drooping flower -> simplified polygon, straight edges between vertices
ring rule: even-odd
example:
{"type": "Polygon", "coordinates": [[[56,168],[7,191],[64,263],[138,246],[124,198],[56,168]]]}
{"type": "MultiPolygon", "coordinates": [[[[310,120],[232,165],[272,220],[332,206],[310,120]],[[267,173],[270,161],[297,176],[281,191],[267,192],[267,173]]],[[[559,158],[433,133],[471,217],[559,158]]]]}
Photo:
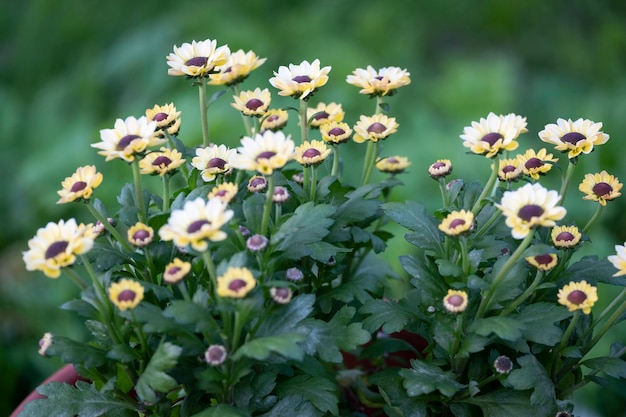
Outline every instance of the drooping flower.
{"type": "Polygon", "coordinates": [[[582,199],[596,201],[603,206],[605,206],[607,202],[621,196],[621,190],[623,186],[615,176],[608,174],[604,169],[602,172],[593,174],[586,174],[582,182],[579,186],[580,191],[586,194],[582,199]]]}
{"type": "Polygon", "coordinates": [[[163,137],[166,130],[169,135],[174,135],[178,134],[182,120],[180,117],[182,112],[178,111],[172,102],[165,105],[156,105],[151,109],[146,109],[146,117],[150,122],[154,121],[156,124],[156,133],[159,137],[163,137]]]}
{"type": "Polygon", "coordinates": [[[477,122],[472,122],[471,125],[464,128],[464,133],[460,136],[463,141],[463,146],[468,147],[474,154],[484,155],[490,159],[505,150],[515,150],[518,146],[517,137],[522,133],[527,132],[526,125],[527,125],[526,118],[511,113],[506,115],[497,115],[492,112],[486,118],[482,118],[477,122]]]}
{"type": "Polygon", "coordinates": [[[558,293],[558,302],[567,307],[570,312],[578,310],[582,310],[584,314],[589,314],[593,306],[598,299],[596,287],[592,286],[583,280],[579,282],[571,282],[560,289],[558,293]]]}
{"type": "Polygon", "coordinates": [[[227,45],[217,46],[217,40],[208,39],[203,41],[193,41],[190,43],[183,43],[180,47],[174,46],[173,53],[170,53],[167,58],[168,70],[168,75],[177,76],[186,76],[192,78],[207,77],[213,72],[215,68],[226,64],[230,55],[230,50],[227,45]]]}
{"type": "Polygon", "coordinates": [[[453,167],[450,160],[444,159],[440,159],[434,163],[429,166],[428,171],[430,176],[434,179],[438,179],[447,176],[452,173],[453,167]]]}
{"type": "Polygon", "coordinates": [[[359,68],[354,70],[352,74],[347,76],[346,82],[362,89],[358,93],[373,96],[383,96],[395,94],[397,89],[403,86],[410,84],[410,74],[407,70],[392,66],[380,68],[379,70],[374,69],[370,64],[366,69],[359,68]]]}
{"type": "Polygon", "coordinates": [[[229,298],[244,298],[256,285],[256,280],[247,268],[229,267],[225,273],[217,278],[217,296],[229,298]]]}
{"type": "Polygon", "coordinates": [[[231,103],[231,106],[242,113],[243,115],[248,116],[260,117],[265,115],[271,102],[271,95],[268,89],[266,88],[262,90],[258,87],[253,90],[241,91],[238,96],[233,96],[234,103],[231,103]]]}
{"type": "Polygon", "coordinates": [[[268,130],[271,131],[277,131],[285,127],[288,121],[288,112],[283,109],[270,109],[262,116],[261,123],[260,131],[263,132],[268,130]]]}
{"type": "Polygon", "coordinates": [[[439,230],[450,236],[456,236],[472,230],[474,222],[474,216],[471,211],[461,210],[459,211],[453,211],[446,216],[438,226],[439,230]]]}
{"type": "Polygon", "coordinates": [[[347,142],[350,138],[352,133],[352,129],[347,123],[343,122],[329,122],[321,125],[319,129],[323,141],[328,143],[335,144],[339,144],[347,142]]]}
{"type": "Polygon", "coordinates": [[[513,364],[512,360],[508,357],[504,355],[502,355],[497,357],[494,361],[493,366],[497,373],[502,374],[508,374],[513,368],[513,364]]]}
{"type": "Polygon", "coordinates": [[[127,234],[128,240],[133,246],[140,247],[144,247],[150,244],[154,237],[154,230],[149,226],[141,222],[137,222],[137,223],[129,228],[127,234]]]}
{"type": "Polygon", "coordinates": [[[553,158],[553,154],[548,154],[545,148],[543,148],[536,152],[532,149],[528,149],[524,154],[518,155],[518,158],[522,167],[524,174],[529,176],[535,180],[538,180],[540,176],[545,174],[550,171],[554,163],[558,161],[558,158],[553,158]]]}
{"type": "Polygon", "coordinates": [[[233,216],[233,211],[227,209],[227,205],[219,199],[215,198],[206,201],[200,197],[194,200],[186,202],[183,209],[173,210],[166,224],[159,229],[159,235],[163,241],[173,241],[176,246],[180,248],[185,248],[190,245],[195,250],[199,252],[205,251],[208,246],[208,241],[218,242],[223,240],[228,236],[221,229],[233,216]]]}
{"type": "Polygon", "coordinates": [[[525,258],[527,262],[536,268],[543,271],[548,271],[555,267],[558,261],[557,255],[552,253],[547,253],[545,254],[530,256],[525,258]]]}
{"type": "Polygon", "coordinates": [[[262,174],[267,175],[272,174],[274,170],[282,168],[288,162],[293,158],[295,145],[288,134],[287,136],[282,132],[266,131],[262,134],[258,134],[253,138],[245,136],[241,140],[242,146],[238,148],[238,153],[231,163],[235,168],[245,170],[256,171],[262,174]]]}
{"type": "Polygon", "coordinates": [[[331,66],[321,68],[319,59],[315,59],[313,62],[303,61],[299,65],[291,64],[288,66],[280,66],[277,72],[274,72],[274,77],[269,79],[270,84],[279,90],[279,95],[284,96],[292,96],[293,98],[305,100],[316,90],[325,85],[328,80],[328,74],[331,70],[331,66]]]}
{"type": "Polygon", "coordinates": [[[178,258],[174,258],[170,263],[166,265],[163,274],[163,281],[172,284],[176,283],[180,281],[190,272],[191,268],[191,263],[183,261],[178,258]]]}
{"type": "Polygon", "coordinates": [[[230,203],[234,198],[238,192],[238,188],[234,183],[230,182],[226,182],[216,186],[212,188],[208,195],[209,199],[213,198],[217,198],[226,203],[230,203]]]}
{"type": "Polygon", "coordinates": [[[192,166],[201,171],[202,179],[206,182],[214,181],[217,175],[226,175],[230,173],[233,167],[232,163],[235,158],[237,153],[236,149],[231,149],[223,145],[212,144],[207,147],[200,147],[196,149],[196,155],[192,160],[192,166]]]}
{"type": "Polygon", "coordinates": [[[92,165],[80,167],[71,176],[66,178],[62,183],[62,189],[56,192],[61,197],[57,202],[57,204],[61,204],[71,202],[77,200],[88,200],[90,199],[94,189],[100,185],[103,179],[103,175],[96,171],[96,167],[92,165]]]}
{"type": "Polygon", "coordinates": [[[375,142],[387,139],[392,134],[396,132],[399,126],[395,118],[380,113],[369,117],[367,116],[361,115],[359,121],[355,124],[354,129],[355,133],[353,137],[353,140],[358,143],[362,143],[368,140],[375,142]]]}
{"type": "Polygon", "coordinates": [[[111,302],[122,311],[126,310],[133,309],[144,299],[144,287],[137,281],[129,279],[121,279],[119,282],[110,284],[108,291],[111,302]]]}
{"type": "Polygon", "coordinates": [[[381,159],[377,162],[375,166],[381,172],[386,173],[397,174],[403,172],[412,163],[406,157],[398,156],[392,156],[381,159]]]}
{"type": "Polygon", "coordinates": [[[514,182],[518,180],[523,173],[523,169],[522,164],[519,158],[503,158],[498,161],[499,164],[498,175],[499,180],[505,182],[514,182]]]}
{"type": "Polygon", "coordinates": [[[546,227],[551,227],[555,225],[557,221],[562,219],[566,213],[566,208],[557,205],[561,198],[556,191],[549,191],[538,183],[533,184],[527,184],[514,191],[506,191],[503,196],[500,204],[496,204],[496,207],[501,210],[506,217],[506,223],[512,232],[512,236],[516,239],[522,239],[527,236],[531,229],[539,226],[546,227]]]}
{"type": "Polygon", "coordinates": [[[275,302],[279,304],[288,304],[291,300],[293,294],[291,289],[288,287],[270,287],[270,295],[275,302]]]}
{"type": "Polygon", "coordinates": [[[163,176],[170,173],[174,173],[179,167],[185,163],[185,160],[180,152],[175,149],[171,149],[166,147],[161,147],[160,151],[150,152],[145,155],[139,162],[140,172],[147,175],[158,175],[163,176]]]}
{"type": "Polygon", "coordinates": [[[92,225],[77,224],[73,218],[66,221],[61,220],[57,223],[49,222],[45,227],[38,230],[36,236],[28,241],[29,250],[23,253],[23,258],[27,270],[31,271],[40,270],[49,278],[59,278],[61,268],[74,264],[76,260],[76,255],[86,254],[93,246],[93,229],[92,225]]]}
{"type": "Polygon", "coordinates": [[[333,102],[329,103],[318,103],[316,107],[311,107],[307,108],[307,118],[312,128],[317,128],[326,123],[334,122],[338,123],[343,121],[345,114],[341,104],[333,102]]]}
{"type": "Polygon", "coordinates": [[[205,361],[212,366],[216,366],[220,365],[226,361],[227,357],[227,353],[226,348],[222,345],[214,344],[209,346],[205,352],[205,361]]]}
{"type": "Polygon", "coordinates": [[[320,164],[328,157],[331,152],[331,149],[327,147],[323,141],[314,140],[310,141],[305,141],[300,145],[295,148],[295,153],[294,157],[297,162],[305,167],[312,166],[316,166],[320,164]]]}
{"type": "Polygon", "coordinates": [[[580,241],[582,236],[577,226],[572,225],[570,226],[556,226],[552,229],[551,234],[551,239],[555,247],[560,248],[570,248],[576,246],[580,241]]]}
{"type": "Polygon", "coordinates": [[[626,241],[623,245],[615,245],[616,254],[608,256],[608,260],[614,265],[614,267],[619,271],[612,275],[614,276],[619,276],[626,275],[626,241]]]}
{"type": "Polygon", "coordinates": [[[465,310],[468,304],[468,296],[466,292],[462,291],[449,289],[447,295],[443,298],[443,303],[446,310],[450,312],[455,313],[461,312],[465,310]]]}
{"type": "Polygon", "coordinates": [[[218,68],[219,72],[210,74],[209,75],[210,80],[208,84],[215,85],[222,85],[231,86],[242,82],[249,76],[251,72],[261,66],[266,60],[266,58],[260,58],[252,51],[245,52],[244,50],[240,49],[230,54],[226,62],[218,68]]]}
{"type": "Polygon", "coordinates": [[[94,148],[100,149],[99,154],[106,157],[106,162],[117,158],[122,159],[128,162],[132,162],[138,154],[142,154],[150,147],[157,146],[163,144],[166,140],[156,136],[155,132],[156,126],[156,121],[149,122],[147,118],[143,116],[138,119],[134,117],[130,116],[125,119],[117,119],[113,129],[104,129],[100,130],[100,136],[102,141],[91,145],[94,148]]]}
{"type": "Polygon", "coordinates": [[[582,153],[587,154],[593,151],[594,147],[605,143],[609,140],[609,135],[601,132],[602,123],[596,123],[590,120],[580,118],[575,121],[559,118],[556,124],[549,124],[545,126],[545,129],[539,132],[539,138],[543,141],[555,145],[556,149],[562,152],[567,152],[569,160],[575,158],[582,153]]]}
{"type": "Polygon", "coordinates": [[[267,187],[267,179],[262,176],[257,175],[253,176],[249,179],[247,187],[250,192],[256,193],[265,191],[267,187]]]}

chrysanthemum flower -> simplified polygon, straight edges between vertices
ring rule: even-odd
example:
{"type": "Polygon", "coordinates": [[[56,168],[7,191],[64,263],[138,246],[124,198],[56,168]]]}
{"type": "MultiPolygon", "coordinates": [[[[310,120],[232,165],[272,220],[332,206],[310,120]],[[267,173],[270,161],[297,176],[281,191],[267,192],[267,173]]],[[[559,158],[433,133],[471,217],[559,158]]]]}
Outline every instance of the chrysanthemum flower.
{"type": "Polygon", "coordinates": [[[504,355],[502,355],[497,357],[494,361],[493,366],[497,373],[502,374],[508,374],[513,368],[513,364],[512,360],[508,357],[504,355]]]}
{"type": "Polygon", "coordinates": [[[163,280],[167,283],[172,284],[176,283],[180,281],[190,272],[191,268],[191,263],[183,261],[178,258],[174,258],[170,263],[166,265],[163,274],[163,280]]]}
{"type": "Polygon", "coordinates": [[[291,301],[292,295],[292,290],[288,287],[270,287],[270,295],[275,302],[279,304],[287,304],[291,301]]]}
{"type": "Polygon", "coordinates": [[[212,189],[208,195],[209,199],[215,198],[219,199],[225,203],[231,202],[236,195],[238,191],[237,187],[234,183],[230,182],[226,182],[212,188],[212,189]]]}
{"type": "Polygon", "coordinates": [[[304,141],[301,145],[296,147],[294,158],[300,164],[306,167],[319,165],[328,157],[331,152],[331,149],[327,147],[323,141],[313,140],[311,141],[304,141]]]}
{"type": "Polygon", "coordinates": [[[329,103],[318,103],[317,107],[310,108],[312,107],[307,108],[307,120],[309,120],[312,128],[318,128],[325,123],[336,122],[342,122],[344,118],[345,114],[341,104],[333,102],[329,103]]]}
{"type": "Polygon", "coordinates": [[[524,174],[529,176],[535,180],[538,180],[540,176],[545,174],[550,171],[554,163],[558,161],[558,158],[553,158],[553,154],[548,154],[545,148],[543,148],[537,152],[532,149],[528,149],[524,154],[518,155],[518,158],[522,167],[524,174]]]}
{"type": "Polygon", "coordinates": [[[515,150],[518,146],[517,137],[522,133],[527,132],[526,125],[527,125],[526,118],[511,113],[507,115],[497,115],[492,112],[485,118],[481,118],[479,122],[472,122],[471,125],[464,128],[464,133],[460,136],[463,141],[463,146],[469,148],[473,153],[482,155],[491,158],[505,150],[515,150]]]}
{"type": "Polygon", "coordinates": [[[297,183],[301,185],[304,183],[304,173],[301,171],[292,175],[292,180],[297,183]]]}
{"type": "Polygon", "coordinates": [[[249,179],[247,187],[250,192],[256,193],[265,191],[267,187],[267,180],[265,177],[256,175],[254,176],[253,176],[249,179]]]}
{"type": "Polygon", "coordinates": [[[323,141],[328,143],[335,144],[339,144],[347,142],[350,138],[352,133],[352,129],[347,123],[343,122],[329,122],[322,124],[319,128],[320,132],[323,141]]]}
{"type": "Polygon", "coordinates": [[[213,366],[217,366],[225,362],[227,358],[227,353],[226,348],[222,345],[218,345],[214,344],[209,346],[205,352],[205,361],[209,364],[213,366]]]}
{"type": "Polygon", "coordinates": [[[443,298],[443,303],[446,310],[450,312],[455,313],[461,312],[465,310],[468,304],[468,296],[465,291],[461,291],[449,289],[447,295],[443,298]]]}
{"type": "Polygon", "coordinates": [[[555,225],[556,221],[560,220],[566,215],[566,208],[557,205],[560,200],[559,194],[555,191],[549,191],[538,183],[533,184],[527,184],[515,191],[506,191],[503,196],[500,204],[496,204],[496,207],[500,209],[506,217],[506,225],[512,229],[512,236],[516,239],[522,239],[527,236],[531,229],[540,226],[547,227],[551,227],[555,225]]]}
{"type": "Polygon", "coordinates": [[[406,157],[398,156],[392,156],[381,159],[377,162],[375,166],[381,172],[386,173],[390,173],[395,174],[403,172],[411,163],[406,157]]]}
{"type": "Polygon", "coordinates": [[[410,74],[406,69],[402,69],[398,67],[384,67],[377,70],[370,65],[365,69],[359,68],[354,70],[352,74],[347,76],[346,82],[362,89],[358,93],[373,96],[380,96],[393,95],[398,88],[410,84],[410,74]]]}
{"type": "Polygon", "coordinates": [[[527,262],[536,268],[543,271],[548,271],[552,269],[558,263],[558,258],[556,254],[549,253],[547,254],[543,254],[539,255],[531,256],[525,258],[527,262]]]}
{"type": "Polygon", "coordinates": [[[623,245],[615,245],[616,254],[608,257],[609,262],[611,262],[618,271],[612,276],[619,276],[626,275],[626,241],[623,245]]]}
{"type": "Polygon", "coordinates": [[[438,226],[439,230],[450,236],[456,236],[472,230],[474,222],[474,216],[471,211],[461,210],[459,211],[453,211],[446,216],[438,226]]]}
{"type": "Polygon", "coordinates": [[[164,136],[164,131],[171,135],[175,135],[179,132],[181,123],[181,112],[177,110],[173,103],[171,103],[164,105],[156,105],[151,109],[146,109],[146,117],[150,122],[155,121],[157,130],[156,134],[160,137],[164,136]]]}
{"type": "Polygon", "coordinates": [[[606,143],[610,136],[600,131],[602,124],[580,118],[575,121],[559,118],[556,124],[549,124],[545,126],[545,129],[539,132],[539,138],[543,141],[555,145],[556,149],[562,152],[568,152],[568,158],[571,159],[576,157],[582,153],[588,154],[593,150],[595,146],[606,143]]]}
{"type": "Polygon", "coordinates": [[[173,241],[176,246],[180,248],[185,248],[190,245],[195,250],[199,252],[205,251],[208,246],[208,241],[216,242],[224,240],[227,234],[219,229],[233,217],[233,210],[227,210],[227,205],[220,200],[216,198],[206,201],[200,197],[191,201],[187,201],[182,209],[172,211],[167,223],[159,229],[159,234],[162,240],[167,241],[173,241]]]}
{"type": "Polygon", "coordinates": [[[499,162],[498,176],[499,180],[503,182],[513,182],[518,180],[522,174],[523,170],[521,161],[517,158],[506,158],[504,159],[499,159],[498,164],[499,162]]]}
{"type": "Polygon", "coordinates": [[[144,298],[144,287],[139,282],[128,279],[121,279],[119,282],[110,284],[108,291],[109,293],[109,298],[114,305],[118,307],[122,311],[135,308],[144,298]]]}
{"type": "Polygon", "coordinates": [[[570,312],[578,310],[582,310],[584,314],[589,314],[593,306],[598,299],[596,287],[592,286],[583,280],[579,282],[571,282],[559,290],[558,295],[558,302],[567,307],[570,312]]]}
{"type": "Polygon", "coordinates": [[[139,247],[144,247],[151,243],[154,237],[154,230],[149,226],[141,222],[137,222],[137,223],[129,228],[127,234],[128,241],[134,246],[139,247]]]}
{"type": "Polygon", "coordinates": [[[286,187],[280,186],[275,186],[274,189],[272,201],[277,204],[281,204],[287,201],[290,197],[290,195],[286,187]]]}
{"type": "Polygon", "coordinates": [[[155,135],[156,122],[149,122],[147,118],[143,116],[138,119],[129,115],[125,120],[117,119],[113,129],[104,129],[100,130],[100,136],[103,141],[90,145],[94,148],[100,149],[99,154],[106,157],[106,162],[118,158],[130,162],[134,161],[136,155],[145,152],[149,147],[156,146],[164,143],[165,139],[160,138],[155,135]]]}
{"type": "Polygon", "coordinates": [[[266,61],[266,58],[260,58],[252,51],[245,52],[245,51],[241,49],[230,54],[226,62],[218,68],[219,72],[215,73],[209,74],[210,80],[208,84],[215,85],[223,85],[230,86],[244,81],[252,71],[256,69],[266,61]]]}
{"type": "Polygon", "coordinates": [[[38,354],[42,356],[46,356],[46,353],[49,347],[52,345],[53,341],[53,334],[48,332],[46,332],[40,340],[38,346],[39,344],[38,354]]]}
{"type": "Polygon", "coordinates": [[[251,252],[255,252],[263,250],[269,244],[269,239],[265,236],[258,234],[256,234],[249,237],[246,241],[246,246],[251,252]]]}
{"type": "Polygon", "coordinates": [[[289,136],[280,131],[276,132],[266,131],[262,134],[258,134],[253,138],[245,136],[241,140],[242,146],[238,148],[238,153],[231,163],[235,168],[244,170],[257,171],[262,174],[267,175],[272,174],[273,171],[282,167],[293,158],[295,145],[289,136]]]}
{"type": "Polygon", "coordinates": [[[299,269],[295,267],[290,267],[285,273],[285,275],[288,280],[296,282],[301,281],[303,280],[304,276],[303,272],[299,269]]]}
{"type": "Polygon", "coordinates": [[[434,179],[438,179],[447,176],[452,172],[453,168],[450,160],[446,159],[440,159],[434,163],[429,166],[428,171],[430,176],[434,179]]]}
{"type": "Polygon", "coordinates": [[[354,127],[355,134],[352,139],[359,144],[369,140],[373,142],[377,142],[380,140],[384,140],[392,134],[396,132],[399,126],[395,118],[391,117],[391,118],[381,113],[369,117],[362,115],[354,127]]]}
{"type": "Polygon", "coordinates": [[[49,222],[45,227],[38,230],[36,236],[28,241],[29,250],[23,253],[23,258],[27,270],[31,271],[40,270],[49,278],[59,278],[61,268],[74,264],[77,256],[89,251],[93,246],[93,232],[92,225],[77,224],[73,218],[66,221],[61,220],[57,223],[49,222]]]}
{"type": "Polygon", "coordinates": [[[71,176],[66,178],[62,183],[62,189],[56,192],[61,197],[57,202],[57,204],[61,204],[71,202],[79,199],[86,200],[90,199],[94,189],[100,185],[104,176],[96,171],[96,167],[92,165],[80,167],[71,176]]]}
{"type": "Polygon", "coordinates": [[[271,102],[271,95],[268,89],[266,88],[262,90],[258,87],[253,90],[243,91],[238,96],[233,96],[234,102],[231,106],[246,116],[250,116],[259,117],[265,115],[271,102]]]}
{"type": "Polygon", "coordinates": [[[165,174],[172,173],[178,168],[185,163],[185,159],[182,158],[182,154],[175,149],[171,149],[166,147],[161,147],[160,151],[150,152],[145,155],[139,162],[140,172],[143,174],[164,176],[165,174]]]}
{"type": "Polygon", "coordinates": [[[313,92],[326,84],[328,80],[328,74],[332,68],[329,65],[320,69],[320,61],[317,59],[310,63],[305,60],[300,65],[289,64],[289,66],[280,66],[278,72],[274,71],[274,76],[269,81],[271,85],[280,90],[278,94],[282,96],[291,96],[297,99],[307,99],[313,92]]]}
{"type": "Polygon", "coordinates": [[[288,112],[283,109],[270,109],[262,116],[261,123],[260,131],[263,132],[268,130],[271,131],[277,131],[285,127],[288,121],[288,112]]]}
{"type": "Polygon", "coordinates": [[[233,167],[232,162],[236,157],[237,151],[234,149],[230,149],[223,145],[212,144],[205,148],[201,147],[196,149],[196,155],[191,161],[192,166],[201,171],[202,179],[206,182],[210,182],[214,180],[217,175],[225,175],[230,173],[233,167]]]}
{"type": "Polygon", "coordinates": [[[256,285],[256,280],[247,268],[230,267],[223,275],[217,278],[217,293],[220,297],[235,298],[244,298],[256,285]]]}
{"type": "Polygon", "coordinates": [[[227,45],[217,46],[217,40],[208,39],[204,41],[192,41],[192,43],[183,43],[180,47],[174,46],[173,53],[170,53],[167,58],[168,70],[168,75],[177,76],[186,76],[191,78],[206,77],[213,72],[215,68],[226,64],[230,55],[230,50],[227,45]]]}
{"type": "Polygon", "coordinates": [[[576,246],[580,241],[582,236],[577,226],[572,225],[570,226],[556,226],[552,229],[551,234],[551,239],[555,247],[560,248],[570,248],[576,246]]]}
{"type": "Polygon", "coordinates": [[[617,178],[603,170],[602,172],[593,174],[586,174],[582,182],[579,186],[580,191],[586,194],[582,199],[596,201],[603,206],[605,206],[607,201],[613,200],[621,195],[620,191],[623,186],[617,178]]]}

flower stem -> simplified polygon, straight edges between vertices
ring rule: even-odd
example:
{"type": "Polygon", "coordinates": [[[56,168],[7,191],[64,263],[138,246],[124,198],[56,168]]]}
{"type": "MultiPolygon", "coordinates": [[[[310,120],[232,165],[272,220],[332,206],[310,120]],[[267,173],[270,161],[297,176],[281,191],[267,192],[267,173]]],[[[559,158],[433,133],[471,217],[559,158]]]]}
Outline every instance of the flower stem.
{"type": "MultiPolygon", "coordinates": [[[[626,310],[626,303],[622,303],[611,315],[593,338],[589,345],[584,349],[584,353],[586,353],[594,347],[604,335],[616,322],[622,315],[626,310]]],[[[616,298],[623,299],[626,294],[626,289],[625,287],[616,298]]],[[[600,314],[602,319],[608,312],[608,307],[600,314]]],[[[618,303],[611,303],[610,307],[618,303]]]]}
{"type": "Polygon", "coordinates": [[[170,192],[170,175],[166,174],[162,176],[163,190],[163,211],[166,212],[169,210],[170,198],[169,196],[170,192]]]}
{"type": "Polygon", "coordinates": [[[317,181],[317,166],[313,166],[309,167],[311,171],[310,186],[310,196],[309,200],[313,202],[315,202],[317,181]]]}
{"type": "Polygon", "coordinates": [[[141,181],[141,177],[138,158],[135,158],[131,165],[132,167],[133,176],[135,192],[136,196],[136,200],[138,208],[138,219],[143,223],[147,223],[147,211],[145,205],[141,181]]]}
{"type": "Polygon", "coordinates": [[[199,88],[199,99],[201,118],[202,129],[203,141],[203,146],[208,147],[210,143],[209,137],[208,120],[208,106],[206,98],[207,83],[204,79],[200,79],[198,84],[199,88]]]}
{"type": "Polygon", "coordinates": [[[583,233],[587,233],[591,227],[597,220],[600,216],[603,210],[604,205],[598,204],[598,206],[594,214],[587,223],[582,230],[583,233]]]}
{"type": "Polygon", "coordinates": [[[274,186],[274,175],[270,174],[268,177],[267,193],[263,211],[263,215],[262,220],[260,234],[267,237],[267,232],[269,224],[269,220],[272,207],[273,200],[274,186]]]}
{"type": "Polygon", "coordinates": [[[568,186],[573,174],[576,164],[572,163],[571,160],[569,160],[567,169],[562,182],[560,192],[559,192],[561,200],[560,199],[561,204],[564,201],[568,186]]]}
{"type": "Polygon", "coordinates": [[[370,140],[368,143],[366,152],[365,163],[362,181],[361,185],[365,185],[368,184],[374,167],[379,150],[379,142],[374,142],[370,140]]]}
{"type": "Polygon", "coordinates": [[[202,255],[210,280],[209,285],[210,283],[210,287],[214,292],[217,288],[217,277],[216,268],[212,258],[212,255],[210,249],[208,249],[202,253],[202,255]]]}
{"type": "Polygon", "coordinates": [[[533,294],[535,289],[540,283],[544,275],[542,270],[538,270],[536,274],[535,278],[529,287],[518,297],[505,308],[500,314],[500,316],[506,316],[512,312],[529,297],[533,294]]]}
{"type": "Polygon", "coordinates": [[[498,159],[494,159],[494,162],[492,166],[492,171],[490,176],[480,195],[474,204],[472,208],[472,212],[475,217],[478,214],[484,205],[483,200],[489,195],[490,195],[493,188],[498,177],[499,163],[498,159]]]}
{"type": "MultiPolygon", "coordinates": [[[[244,126],[246,133],[247,137],[252,137],[254,133],[252,128],[250,124],[250,121],[249,116],[244,115],[246,114],[241,113],[244,126]]],[[[235,96],[239,96],[240,92],[240,90],[238,84],[233,84],[232,87],[233,93],[235,96]]]]}
{"type": "Polygon", "coordinates": [[[87,286],[74,270],[70,267],[69,268],[65,268],[64,271],[69,277],[81,290],[86,290],[87,286]]]}
{"type": "Polygon", "coordinates": [[[331,176],[338,176],[339,174],[340,159],[339,156],[339,145],[337,144],[333,144],[333,160],[331,172],[331,176]]]}
{"type": "Polygon", "coordinates": [[[441,195],[442,200],[443,208],[447,208],[449,204],[447,196],[446,183],[445,178],[441,176],[438,180],[439,187],[441,195]]]}
{"type": "Polygon", "coordinates": [[[101,213],[99,213],[91,203],[92,202],[87,202],[86,206],[90,212],[105,228],[124,248],[126,250],[130,252],[134,252],[134,250],[129,244],[121,235],[101,213]]]}
{"type": "Polygon", "coordinates": [[[308,131],[307,108],[307,101],[300,99],[300,103],[299,116],[300,121],[299,121],[301,133],[301,144],[308,140],[308,131]]]}

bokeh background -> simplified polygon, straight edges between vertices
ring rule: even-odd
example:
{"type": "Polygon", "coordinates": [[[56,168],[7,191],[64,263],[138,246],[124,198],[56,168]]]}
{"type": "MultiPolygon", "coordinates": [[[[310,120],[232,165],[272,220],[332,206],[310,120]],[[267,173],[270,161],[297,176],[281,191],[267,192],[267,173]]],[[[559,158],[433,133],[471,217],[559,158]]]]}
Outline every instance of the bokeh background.
{"type": "MultiPolygon", "coordinates": [[[[73,0],[4,0],[0,17],[0,308],[0,415],[8,415],[13,406],[61,363],[37,355],[37,341],[46,330],[81,338],[85,331],[73,315],[57,307],[77,293],[67,279],[52,280],[24,270],[21,254],[39,226],[71,216],[90,221],[80,206],[55,204],[60,182],[80,165],[95,164],[106,178],[98,197],[111,202],[127,173],[122,164],[106,163],[89,145],[99,140],[99,129],[112,127],[116,118],[141,115],[155,104],[173,103],[184,113],[181,138],[191,145],[200,143],[196,89],[183,79],[167,76],[166,56],[175,44],[211,38],[234,49],[252,50],[268,60],[243,87],[271,87],[267,81],[279,66],[319,58],[323,66],[331,65],[330,81],[311,101],[342,102],[350,123],[372,113],[374,103],[344,81],[355,68],[395,66],[408,69],[413,82],[387,101],[400,125],[399,132],[385,143],[384,153],[407,155],[414,164],[402,178],[405,183],[392,197],[396,200],[417,199],[432,209],[438,208],[438,189],[426,173],[427,166],[439,157],[453,160],[455,178],[484,179],[490,167],[485,158],[466,155],[459,136],[465,126],[492,111],[499,114],[513,112],[527,117],[529,132],[520,138],[523,148],[542,146],[536,133],[558,118],[586,118],[601,122],[612,140],[581,160],[575,178],[575,185],[585,173],[605,169],[626,181],[624,138],[626,128],[626,3],[621,0],[394,0],[380,1],[358,0],[179,1],[152,0],[148,2],[73,0]]],[[[612,253],[614,244],[626,241],[626,200],[611,202],[597,227],[592,230],[593,250],[603,256],[612,253]]],[[[620,383],[600,392],[598,386],[588,386],[575,397],[591,416],[626,416],[626,385],[620,383]]],[[[237,146],[242,118],[231,108],[226,94],[211,107],[209,119],[213,141],[237,146]]],[[[574,184],[568,195],[569,219],[585,224],[596,205],[583,201],[574,184]]],[[[392,260],[407,249],[400,234],[391,243],[387,256],[392,260]]],[[[626,329],[619,325],[601,349],[626,334],[626,329]]],[[[273,107],[293,105],[274,94],[273,107]]],[[[601,287],[601,299],[611,299],[614,290],[601,287]]],[[[345,161],[348,177],[353,173],[350,157],[345,161]]],[[[288,129],[298,131],[293,115],[288,129]]]]}

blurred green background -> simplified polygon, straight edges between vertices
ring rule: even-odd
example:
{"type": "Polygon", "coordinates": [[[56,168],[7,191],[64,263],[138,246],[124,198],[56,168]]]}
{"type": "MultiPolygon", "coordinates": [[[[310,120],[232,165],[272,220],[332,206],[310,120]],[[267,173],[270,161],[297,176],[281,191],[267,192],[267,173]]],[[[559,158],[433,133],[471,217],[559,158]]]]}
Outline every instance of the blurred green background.
{"type": "MultiPolygon", "coordinates": [[[[267,60],[242,87],[268,87],[273,94],[273,107],[294,104],[277,96],[267,81],[279,66],[319,58],[323,66],[332,65],[329,83],[310,101],[341,101],[351,124],[362,114],[373,114],[373,103],[344,81],[355,68],[395,66],[408,69],[413,82],[388,101],[401,129],[385,144],[384,153],[407,155],[414,164],[402,178],[406,183],[392,195],[395,200],[416,199],[436,210],[439,200],[436,185],[426,174],[426,167],[438,158],[452,159],[456,178],[482,179],[490,167],[483,157],[467,156],[458,136],[467,125],[492,111],[499,114],[513,112],[527,117],[529,132],[521,137],[521,148],[542,146],[536,133],[559,117],[600,121],[612,139],[592,154],[581,159],[574,184],[586,173],[604,169],[626,180],[625,151],[621,146],[626,129],[626,3],[621,0],[508,0],[393,0],[383,1],[351,0],[187,1],[154,0],[145,2],[74,0],[6,0],[0,14],[0,173],[2,196],[0,200],[0,364],[0,415],[8,415],[17,402],[61,364],[37,356],[37,341],[46,330],[80,338],[84,330],[71,314],[56,308],[77,293],[67,279],[49,280],[39,273],[26,273],[20,256],[28,241],[44,223],[72,216],[90,222],[78,205],[55,205],[60,182],[80,165],[95,164],[106,178],[98,197],[110,202],[129,172],[120,164],[107,164],[89,145],[99,140],[99,129],[112,127],[116,118],[141,115],[155,104],[173,103],[184,113],[181,138],[191,145],[200,144],[196,89],[182,78],[168,77],[166,59],[175,44],[212,38],[235,49],[252,50],[267,60]]],[[[593,250],[605,256],[626,239],[625,200],[610,203],[599,226],[592,231],[593,250]]],[[[625,416],[626,384],[598,394],[598,387],[587,387],[576,399],[597,416],[625,416]]],[[[236,147],[242,123],[224,95],[209,111],[212,140],[236,147]]],[[[583,224],[595,210],[595,204],[584,202],[574,185],[568,196],[569,219],[583,224]]],[[[401,235],[393,240],[388,255],[393,258],[405,250],[401,235]]],[[[626,332],[622,325],[611,334],[603,348],[626,332]]],[[[613,290],[601,288],[601,297],[610,298],[613,290]]],[[[298,129],[292,115],[289,130],[298,129]]],[[[345,164],[350,177],[350,162],[345,164]]]]}

